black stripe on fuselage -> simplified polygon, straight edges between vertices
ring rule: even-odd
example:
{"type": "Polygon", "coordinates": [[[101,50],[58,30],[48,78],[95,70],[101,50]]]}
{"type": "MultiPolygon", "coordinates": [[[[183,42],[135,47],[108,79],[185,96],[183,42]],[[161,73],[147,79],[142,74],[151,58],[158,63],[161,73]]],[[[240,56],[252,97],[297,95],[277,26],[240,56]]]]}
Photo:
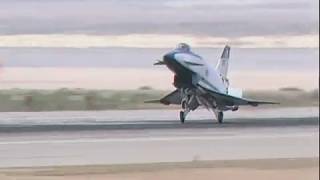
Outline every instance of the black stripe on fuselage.
{"type": "Polygon", "coordinates": [[[203,66],[203,64],[196,63],[192,62],[185,61],[184,63],[185,63],[192,66],[203,66]]]}

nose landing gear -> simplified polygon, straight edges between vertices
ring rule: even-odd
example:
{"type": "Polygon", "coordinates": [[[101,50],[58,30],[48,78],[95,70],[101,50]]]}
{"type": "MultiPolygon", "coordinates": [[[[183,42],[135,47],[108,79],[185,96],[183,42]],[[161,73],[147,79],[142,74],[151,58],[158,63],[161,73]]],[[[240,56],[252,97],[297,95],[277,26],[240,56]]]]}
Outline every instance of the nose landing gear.
{"type": "Polygon", "coordinates": [[[183,100],[182,103],[182,109],[184,110],[180,111],[180,122],[183,124],[185,121],[185,119],[187,115],[190,111],[190,110],[187,104],[187,100],[183,100]]]}
{"type": "Polygon", "coordinates": [[[183,124],[185,121],[185,112],[184,111],[180,111],[180,122],[183,124]]]}

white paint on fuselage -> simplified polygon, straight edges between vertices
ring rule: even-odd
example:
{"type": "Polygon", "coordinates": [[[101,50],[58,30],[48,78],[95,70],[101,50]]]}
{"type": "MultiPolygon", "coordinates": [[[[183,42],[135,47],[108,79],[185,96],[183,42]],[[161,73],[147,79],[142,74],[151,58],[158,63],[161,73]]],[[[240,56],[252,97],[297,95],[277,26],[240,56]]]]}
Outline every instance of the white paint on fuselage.
{"type": "Polygon", "coordinates": [[[197,55],[195,55],[191,53],[175,53],[174,56],[175,60],[181,65],[201,77],[200,78],[199,84],[204,87],[214,91],[217,91],[223,93],[227,93],[227,88],[223,81],[222,77],[220,75],[213,66],[207,63],[204,59],[197,55]],[[190,65],[192,64],[200,64],[198,65],[190,65]]]}

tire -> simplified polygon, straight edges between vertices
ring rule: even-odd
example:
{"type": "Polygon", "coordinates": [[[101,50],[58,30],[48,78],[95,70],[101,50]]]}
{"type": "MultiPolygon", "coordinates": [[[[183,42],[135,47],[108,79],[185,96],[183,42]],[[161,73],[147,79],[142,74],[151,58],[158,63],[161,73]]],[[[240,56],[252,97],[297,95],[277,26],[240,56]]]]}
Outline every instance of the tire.
{"type": "Polygon", "coordinates": [[[221,124],[223,123],[223,112],[218,112],[218,123],[221,124]]]}
{"type": "Polygon", "coordinates": [[[183,111],[180,111],[180,122],[183,124],[185,122],[185,118],[184,113],[183,111]]]}

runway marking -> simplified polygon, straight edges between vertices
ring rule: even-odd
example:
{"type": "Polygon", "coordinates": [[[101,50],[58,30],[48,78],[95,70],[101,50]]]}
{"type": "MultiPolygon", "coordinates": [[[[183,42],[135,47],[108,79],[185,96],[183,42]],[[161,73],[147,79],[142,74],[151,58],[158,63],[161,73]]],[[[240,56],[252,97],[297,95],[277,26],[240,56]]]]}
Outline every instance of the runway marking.
{"type": "Polygon", "coordinates": [[[66,140],[68,139],[62,140],[40,140],[22,141],[0,142],[0,145],[14,145],[37,144],[63,144],[86,143],[97,143],[120,142],[137,142],[160,141],[167,141],[200,140],[217,140],[240,139],[246,139],[269,138],[295,138],[299,137],[306,138],[314,138],[315,140],[319,139],[319,135],[315,132],[316,133],[312,133],[306,134],[307,133],[281,135],[283,134],[275,135],[256,135],[258,134],[244,135],[220,136],[199,136],[179,137],[175,136],[167,137],[149,137],[127,138],[120,138],[98,139],[72,139],[66,140]]]}

